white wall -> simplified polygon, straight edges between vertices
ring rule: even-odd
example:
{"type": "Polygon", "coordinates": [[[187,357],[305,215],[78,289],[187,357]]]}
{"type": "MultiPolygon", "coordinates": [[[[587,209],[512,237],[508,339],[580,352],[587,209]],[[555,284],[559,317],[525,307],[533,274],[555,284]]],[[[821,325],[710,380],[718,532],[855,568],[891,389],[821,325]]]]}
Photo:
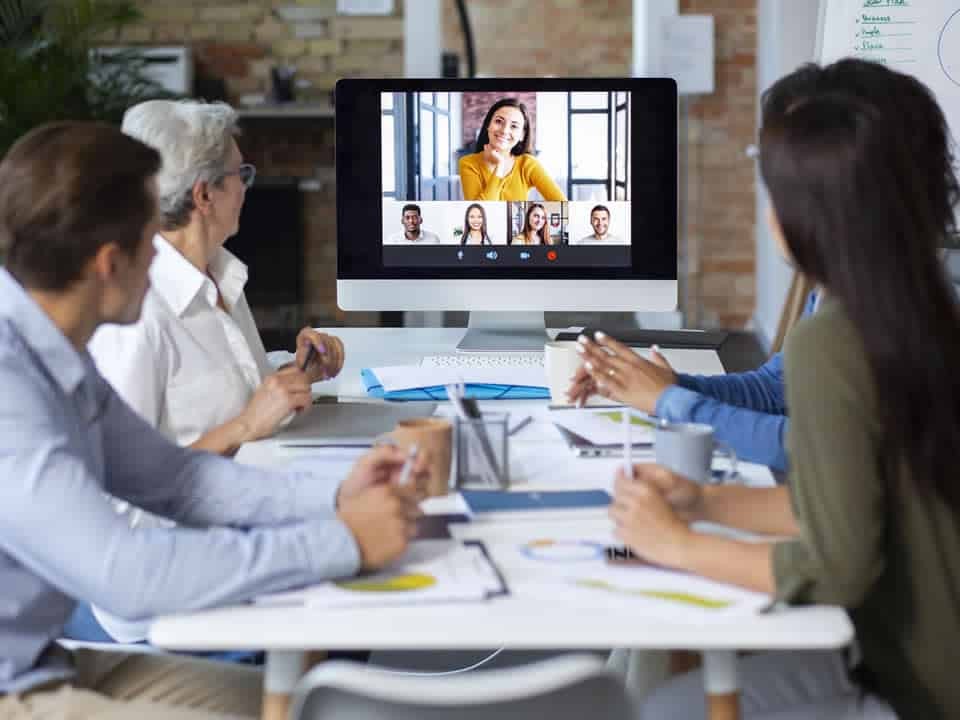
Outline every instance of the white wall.
{"type": "MultiPolygon", "coordinates": [[[[814,58],[819,0],[758,0],[758,50],[757,54],[758,90],[761,93],[781,77],[814,58]]],[[[792,277],[792,271],[781,258],[766,225],[767,199],[758,173],[757,181],[758,195],[757,201],[756,244],[757,302],[753,324],[767,347],[774,337],[787,290],[792,277]]],[[[759,124],[759,106],[758,102],[758,128],[759,124]]]]}

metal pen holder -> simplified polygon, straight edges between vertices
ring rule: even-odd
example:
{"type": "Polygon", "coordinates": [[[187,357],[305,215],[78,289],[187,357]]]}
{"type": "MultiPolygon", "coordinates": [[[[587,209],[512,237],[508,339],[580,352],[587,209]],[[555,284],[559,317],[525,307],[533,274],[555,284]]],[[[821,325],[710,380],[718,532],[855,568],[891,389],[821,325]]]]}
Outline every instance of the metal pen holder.
{"type": "Polygon", "coordinates": [[[454,475],[456,488],[508,489],[510,484],[509,461],[509,440],[508,427],[509,413],[503,412],[483,413],[481,418],[470,420],[455,417],[454,432],[456,467],[454,475]]]}

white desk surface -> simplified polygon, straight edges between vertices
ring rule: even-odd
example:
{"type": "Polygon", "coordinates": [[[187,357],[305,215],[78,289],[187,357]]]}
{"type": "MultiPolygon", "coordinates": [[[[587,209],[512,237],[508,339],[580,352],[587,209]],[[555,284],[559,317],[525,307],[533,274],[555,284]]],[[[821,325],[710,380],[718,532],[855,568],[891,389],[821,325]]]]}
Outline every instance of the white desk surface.
{"type": "MultiPolygon", "coordinates": [[[[394,608],[325,610],[301,607],[236,607],[158,618],[151,628],[150,639],[155,645],[175,649],[239,649],[257,647],[275,651],[321,649],[446,649],[503,646],[520,649],[621,647],[705,650],[839,648],[853,640],[853,628],[843,609],[826,607],[788,609],[765,615],[739,616],[728,621],[712,623],[671,623],[626,612],[554,606],[529,597],[508,596],[482,603],[394,608]]],[[[546,401],[490,401],[488,407],[532,414],[536,420],[511,438],[511,471],[515,488],[611,488],[616,459],[574,459],[551,423],[545,421],[546,401]]],[[[343,374],[334,382],[315,385],[313,392],[351,398],[362,396],[359,368],[418,361],[422,355],[452,352],[464,329],[347,328],[331,330],[345,342],[347,358],[343,374]]],[[[718,373],[723,371],[715,351],[666,351],[676,368],[688,372],[718,373]]],[[[275,439],[245,445],[236,458],[241,462],[277,466],[295,456],[277,452],[275,439]]],[[[608,522],[603,511],[587,510],[562,516],[564,527],[608,522]]],[[[751,483],[768,484],[773,480],[765,467],[741,464],[741,470],[751,483]]],[[[556,512],[538,519],[503,522],[504,533],[515,532],[517,522],[531,523],[538,531],[559,520],[556,512]]],[[[458,509],[458,496],[428,501],[428,511],[448,511],[458,509]]],[[[485,534],[503,520],[485,520],[482,529],[485,534]]],[[[470,537],[469,526],[463,526],[458,536],[470,537]]]]}

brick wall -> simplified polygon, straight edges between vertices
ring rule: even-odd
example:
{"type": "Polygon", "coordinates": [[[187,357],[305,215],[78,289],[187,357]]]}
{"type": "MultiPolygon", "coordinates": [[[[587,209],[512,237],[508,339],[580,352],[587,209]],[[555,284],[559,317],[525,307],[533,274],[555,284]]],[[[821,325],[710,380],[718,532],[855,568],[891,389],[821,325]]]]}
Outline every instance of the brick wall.
{"type": "Polygon", "coordinates": [[[336,16],[336,0],[135,0],[143,15],[143,21],[123,29],[119,35],[105,36],[104,41],[137,44],[190,44],[194,50],[198,74],[225,80],[228,99],[234,102],[243,94],[268,91],[270,67],[278,63],[295,64],[300,79],[310,83],[310,88],[301,88],[301,97],[322,96],[332,89],[338,77],[361,75],[395,75],[402,70],[402,2],[395,3],[397,10],[392,17],[356,17],[336,16]]]}
{"type": "MultiPolygon", "coordinates": [[[[716,93],[687,103],[686,185],[683,189],[687,236],[685,263],[687,271],[680,284],[688,325],[742,327],[752,314],[755,298],[754,217],[754,167],[742,152],[755,135],[756,0],[680,0],[681,12],[714,14],[716,26],[716,93]]],[[[223,78],[231,102],[246,93],[267,91],[270,67],[279,62],[296,64],[299,77],[312,83],[300,96],[324,96],[338,77],[354,75],[393,76],[402,71],[402,1],[397,2],[393,18],[348,18],[335,15],[336,0],[139,0],[146,20],[107,40],[134,43],[188,43],[194,48],[200,73],[223,78]],[[283,20],[281,10],[292,7],[311,17],[295,21],[283,20]]],[[[468,5],[474,28],[479,73],[488,76],[615,76],[629,73],[631,60],[632,0],[471,0],[468,5]]],[[[324,191],[306,194],[308,246],[306,287],[311,288],[307,316],[318,321],[370,321],[369,317],[345,315],[329,304],[334,292],[335,264],[332,185],[329,181],[333,135],[290,125],[248,123],[243,147],[267,174],[308,177],[325,172],[324,191]]],[[[453,0],[444,0],[445,47],[464,54],[453,0]]]]}
{"type": "Polygon", "coordinates": [[[755,303],[755,197],[754,164],[743,152],[756,138],[756,83],[757,13],[755,0],[680,0],[681,12],[712,14],[715,19],[716,73],[714,94],[689,102],[686,167],[688,192],[686,206],[688,252],[687,295],[687,324],[739,328],[751,319],[755,303]]]}

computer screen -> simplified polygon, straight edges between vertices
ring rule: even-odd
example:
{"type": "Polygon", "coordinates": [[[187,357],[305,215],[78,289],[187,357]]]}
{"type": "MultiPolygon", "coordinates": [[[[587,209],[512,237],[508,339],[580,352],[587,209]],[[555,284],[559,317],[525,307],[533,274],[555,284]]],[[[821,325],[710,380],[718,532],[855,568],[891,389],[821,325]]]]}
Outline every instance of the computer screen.
{"type": "Polygon", "coordinates": [[[676,307],[677,255],[677,92],[674,80],[659,78],[497,79],[457,80],[341,80],[336,87],[338,300],[344,309],[471,310],[669,310],[676,307]]]}

